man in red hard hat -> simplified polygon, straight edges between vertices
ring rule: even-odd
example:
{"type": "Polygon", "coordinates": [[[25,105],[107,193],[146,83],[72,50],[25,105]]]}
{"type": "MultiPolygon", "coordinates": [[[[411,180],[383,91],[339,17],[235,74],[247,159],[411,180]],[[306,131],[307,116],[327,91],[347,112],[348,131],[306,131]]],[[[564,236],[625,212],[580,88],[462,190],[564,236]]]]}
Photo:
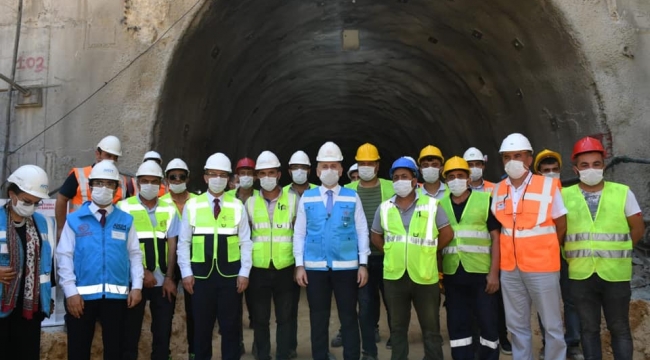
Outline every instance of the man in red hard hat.
{"type": "Polygon", "coordinates": [[[615,359],[633,359],[633,345],[629,322],[629,306],[631,294],[630,282],[632,274],[632,258],[633,246],[642,238],[645,228],[640,208],[634,195],[628,186],[603,180],[606,152],[601,142],[591,137],[586,137],[579,140],[574,146],[572,155],[573,169],[580,178],[580,183],[563,189],[562,194],[567,210],[567,229],[564,248],[569,267],[568,272],[573,299],[579,315],[581,324],[581,336],[584,355],[586,359],[600,359],[602,355],[600,334],[601,308],[604,313],[611,338],[611,346],[615,359]]]}

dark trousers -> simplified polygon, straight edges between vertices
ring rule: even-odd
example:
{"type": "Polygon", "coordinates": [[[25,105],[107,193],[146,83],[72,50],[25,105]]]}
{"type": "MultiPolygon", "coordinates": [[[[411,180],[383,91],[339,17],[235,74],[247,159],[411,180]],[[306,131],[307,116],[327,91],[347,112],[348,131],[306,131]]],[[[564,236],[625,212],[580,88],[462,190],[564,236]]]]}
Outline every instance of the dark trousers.
{"type": "MultiPolygon", "coordinates": [[[[567,347],[576,347],[580,345],[580,319],[576,308],[570,293],[570,284],[568,276],[568,264],[565,259],[561,258],[560,285],[564,311],[565,337],[564,337],[567,347]]],[[[543,345],[545,342],[545,330],[540,317],[538,313],[538,320],[541,331],[543,345]]]]}
{"type": "Polygon", "coordinates": [[[184,306],[186,317],[186,333],[188,348],[188,354],[194,354],[194,323],[192,301],[192,295],[183,289],[184,295],[184,306]]]}
{"type": "Polygon", "coordinates": [[[6,318],[0,318],[0,349],[2,349],[2,359],[6,354],[9,358],[31,360],[36,360],[40,359],[40,345],[42,314],[35,314],[33,319],[28,320],[22,316],[22,307],[16,307],[6,318]]]}
{"type": "Polygon", "coordinates": [[[298,284],[294,282],[293,287],[292,300],[292,304],[290,317],[290,321],[289,328],[290,326],[289,334],[290,332],[289,339],[290,343],[289,346],[290,350],[295,351],[297,350],[298,342],[297,344],[298,321],[298,313],[299,305],[301,294],[301,288],[298,284]]]}
{"type": "Polygon", "coordinates": [[[478,349],[479,359],[484,360],[499,360],[498,309],[498,298],[496,294],[489,294],[485,293],[486,283],[486,274],[466,273],[461,264],[454,275],[444,275],[447,317],[447,323],[450,339],[452,358],[456,360],[475,360],[474,349],[478,349]],[[480,336],[475,347],[472,339],[474,319],[479,329],[480,336]]]}
{"type": "Polygon", "coordinates": [[[290,321],[294,291],[294,283],[293,278],[294,266],[279,270],[255,268],[251,269],[248,293],[254,328],[254,341],[257,354],[256,360],[271,360],[270,324],[271,300],[274,304],[276,321],[276,360],[287,360],[290,348],[290,321]]]}
{"type": "Polygon", "coordinates": [[[107,360],[120,359],[123,351],[122,340],[122,336],[125,326],[127,303],[126,299],[100,299],[84,301],[83,315],[79,318],[75,318],[69,314],[65,314],[65,321],[67,329],[68,355],[68,360],[91,360],[91,350],[95,329],[95,325],[98,319],[102,327],[103,358],[107,360]]]}
{"type": "Polygon", "coordinates": [[[336,301],[341,328],[344,360],[358,360],[360,356],[360,340],[358,320],[356,307],[358,298],[357,270],[323,271],[317,271],[307,270],[307,276],[308,280],[307,293],[310,311],[312,354],[313,360],[327,360],[329,347],[329,326],[332,292],[336,301]]]}
{"type": "Polygon", "coordinates": [[[421,328],[424,346],[425,360],[443,360],[439,313],[440,305],[440,289],[438,284],[422,285],[414,283],[406,272],[399,280],[384,280],[386,299],[391,317],[391,324],[392,360],[406,360],[409,352],[408,332],[411,315],[411,302],[414,306],[421,328]]]}
{"type": "Polygon", "coordinates": [[[240,343],[241,321],[240,309],[242,304],[241,294],[237,293],[236,282],[236,277],[228,278],[223,277],[214,271],[207,279],[196,279],[192,299],[194,323],[194,352],[196,360],[212,360],[212,339],[215,322],[218,321],[221,334],[221,359],[226,360],[240,360],[240,343]]]}
{"type": "Polygon", "coordinates": [[[501,289],[499,289],[496,294],[497,295],[498,311],[498,327],[499,339],[500,343],[508,342],[508,334],[505,317],[505,310],[503,301],[503,297],[501,289]]]}
{"type": "Polygon", "coordinates": [[[123,360],[138,360],[138,346],[142,329],[142,324],[147,301],[149,301],[151,316],[152,348],[151,360],[168,360],[170,353],[170,340],[175,303],[175,298],[171,301],[162,296],[162,286],[150,288],[143,288],[142,293],[142,301],[135,307],[126,310],[126,325],[124,333],[123,345],[124,347],[123,360]]]}
{"type": "MultiPolygon", "coordinates": [[[[361,334],[363,354],[377,357],[377,346],[375,342],[375,330],[378,326],[380,315],[381,298],[384,298],[384,305],[386,305],[385,298],[383,280],[383,265],[384,255],[376,255],[368,257],[368,283],[359,290],[359,321],[361,334]]],[[[390,314],[386,306],[389,328],[390,330],[390,314]]]]}
{"type": "Polygon", "coordinates": [[[596,273],[584,280],[570,280],[571,288],[571,293],[579,315],[581,324],[581,336],[583,352],[586,360],[598,360],[602,358],[600,331],[601,317],[601,308],[604,315],[611,338],[611,345],[615,360],[628,360],[633,358],[633,342],[630,329],[629,318],[629,306],[631,295],[630,281],[616,282],[609,282],[600,278],[596,273]]]}

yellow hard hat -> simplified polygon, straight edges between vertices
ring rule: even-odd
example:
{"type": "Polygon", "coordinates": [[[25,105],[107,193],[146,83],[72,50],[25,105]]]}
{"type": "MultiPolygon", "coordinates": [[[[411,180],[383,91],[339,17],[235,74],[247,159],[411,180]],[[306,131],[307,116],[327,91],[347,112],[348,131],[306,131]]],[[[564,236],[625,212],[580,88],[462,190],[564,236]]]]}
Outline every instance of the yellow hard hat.
{"type": "Polygon", "coordinates": [[[358,148],[355,158],[356,161],[376,161],[380,160],[380,158],[377,147],[369,143],[365,143],[358,148]]]}
{"type": "Polygon", "coordinates": [[[541,161],[547,158],[553,158],[557,160],[561,169],[562,165],[562,162],[561,155],[558,153],[554,151],[548,149],[544,149],[537,155],[534,161],[534,168],[535,172],[538,172],[541,161]]]}
{"type": "Polygon", "coordinates": [[[440,158],[442,162],[444,162],[444,158],[439,148],[436,147],[431,145],[428,145],[422,149],[418,158],[418,165],[421,161],[423,157],[432,156],[440,158]]]}
{"type": "Polygon", "coordinates": [[[443,177],[447,177],[446,176],[449,171],[456,170],[464,170],[468,172],[469,174],[470,170],[470,169],[467,161],[462,158],[458,156],[454,156],[446,161],[444,165],[443,172],[443,177]]]}

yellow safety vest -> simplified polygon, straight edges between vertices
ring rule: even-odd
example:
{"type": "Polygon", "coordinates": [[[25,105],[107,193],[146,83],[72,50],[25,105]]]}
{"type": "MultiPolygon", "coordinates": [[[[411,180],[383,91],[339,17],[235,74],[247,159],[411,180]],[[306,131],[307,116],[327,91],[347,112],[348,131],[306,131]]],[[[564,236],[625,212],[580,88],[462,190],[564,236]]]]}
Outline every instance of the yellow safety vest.
{"type": "MultiPolygon", "coordinates": [[[[385,179],[378,178],[381,189],[381,201],[385,201],[391,198],[395,194],[392,181],[385,179]]],[[[360,181],[358,180],[345,185],[345,187],[350,189],[357,190],[360,183],[360,181]]]]}

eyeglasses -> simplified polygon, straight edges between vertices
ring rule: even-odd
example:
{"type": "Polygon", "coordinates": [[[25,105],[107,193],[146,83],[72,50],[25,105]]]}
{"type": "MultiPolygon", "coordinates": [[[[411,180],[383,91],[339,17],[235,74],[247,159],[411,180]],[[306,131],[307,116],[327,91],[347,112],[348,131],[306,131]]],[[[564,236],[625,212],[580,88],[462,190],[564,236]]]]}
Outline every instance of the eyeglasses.
{"type": "MultiPolygon", "coordinates": [[[[179,181],[184,181],[187,179],[187,175],[183,174],[179,174],[181,175],[169,175],[168,178],[171,181],[176,181],[181,180],[179,181]]],[[[207,173],[206,175],[208,175],[207,173]]]]}
{"type": "Polygon", "coordinates": [[[100,180],[96,180],[91,182],[91,187],[102,187],[106,188],[113,189],[117,188],[117,182],[108,180],[104,181],[100,180]]]}

